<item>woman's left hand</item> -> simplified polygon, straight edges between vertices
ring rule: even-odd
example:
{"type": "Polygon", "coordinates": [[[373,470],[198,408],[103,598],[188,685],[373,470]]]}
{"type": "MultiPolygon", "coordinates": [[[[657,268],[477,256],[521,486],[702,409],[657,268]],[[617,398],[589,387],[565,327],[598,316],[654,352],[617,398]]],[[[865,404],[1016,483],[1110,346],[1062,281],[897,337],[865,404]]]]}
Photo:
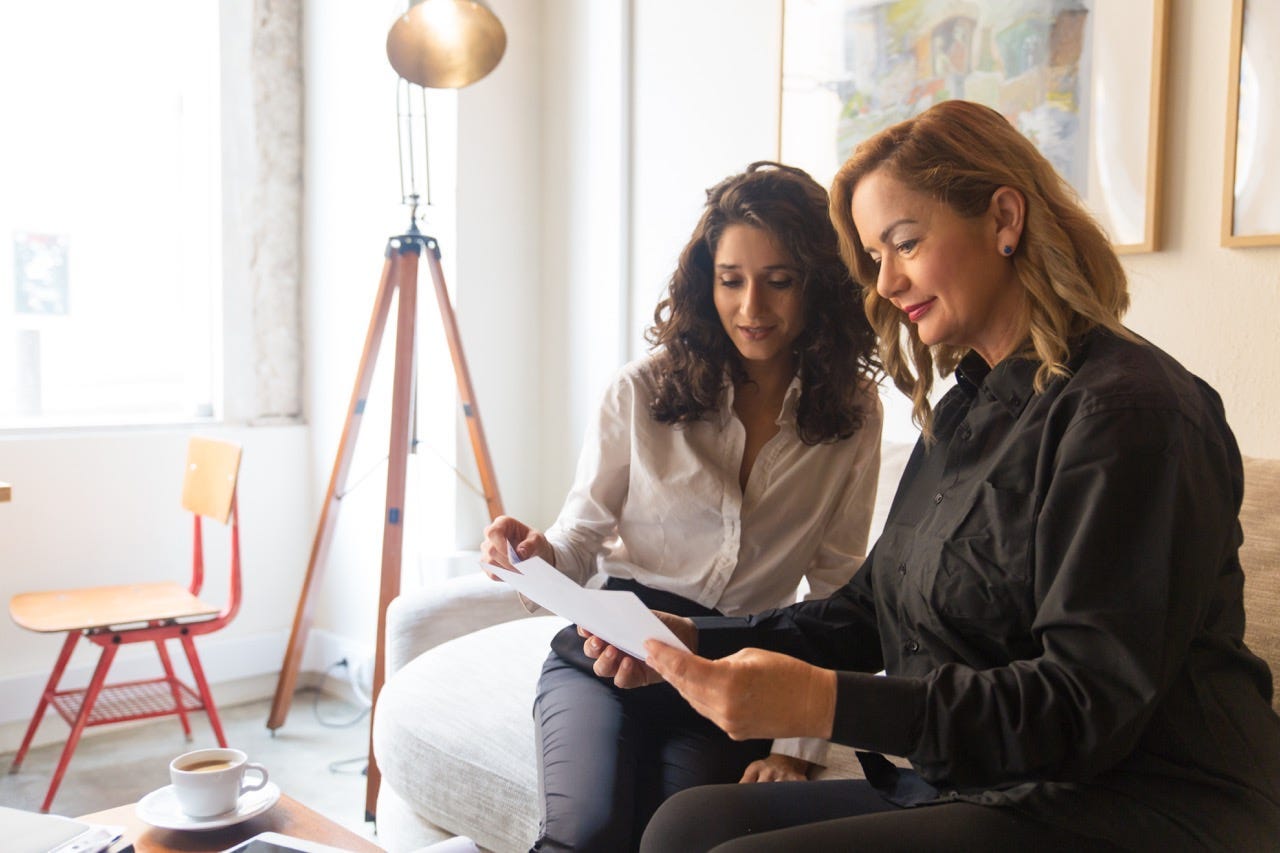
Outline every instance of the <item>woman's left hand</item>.
{"type": "Polygon", "coordinates": [[[808,773],[813,764],[804,759],[773,753],[766,758],[754,761],[748,765],[739,783],[775,782],[782,781],[805,781],[808,777],[808,773]]]}
{"type": "Polygon", "coordinates": [[[829,739],[832,731],[836,694],[836,675],[834,671],[818,668],[792,657],[749,647],[720,660],[712,661],[650,639],[646,642],[647,664],[674,686],[696,711],[716,724],[734,740],[805,736],[829,739]]]}

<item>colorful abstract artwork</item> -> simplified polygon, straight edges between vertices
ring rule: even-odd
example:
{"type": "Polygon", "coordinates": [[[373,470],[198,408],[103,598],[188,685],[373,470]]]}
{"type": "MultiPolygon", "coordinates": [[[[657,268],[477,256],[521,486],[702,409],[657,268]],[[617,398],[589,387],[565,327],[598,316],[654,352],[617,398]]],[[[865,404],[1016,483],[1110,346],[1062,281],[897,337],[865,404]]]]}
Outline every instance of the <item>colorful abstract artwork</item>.
{"type": "Polygon", "coordinates": [[[827,181],[860,141],[945,99],[962,98],[995,107],[1031,140],[1083,197],[1099,199],[1113,228],[1140,242],[1146,230],[1148,108],[1142,109],[1142,124],[1115,121],[1136,83],[1143,104],[1149,102],[1153,65],[1153,17],[1160,0],[785,0],[779,154],[783,160],[808,169],[820,181],[827,181]],[[1125,79],[1115,70],[1137,68],[1125,79]]]}

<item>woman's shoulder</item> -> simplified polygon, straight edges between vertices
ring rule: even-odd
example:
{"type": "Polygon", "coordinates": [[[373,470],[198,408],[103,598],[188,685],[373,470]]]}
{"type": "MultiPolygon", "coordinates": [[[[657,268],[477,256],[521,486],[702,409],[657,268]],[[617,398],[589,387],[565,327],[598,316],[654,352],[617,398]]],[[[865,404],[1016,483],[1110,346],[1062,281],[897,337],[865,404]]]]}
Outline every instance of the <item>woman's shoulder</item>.
{"type": "Polygon", "coordinates": [[[1090,335],[1073,367],[1063,395],[1075,399],[1080,414],[1085,415],[1109,410],[1134,409],[1175,412],[1202,426],[1217,425],[1222,419],[1222,401],[1215,390],[1160,347],[1136,335],[1128,338],[1101,329],[1090,335]]]}
{"type": "Polygon", "coordinates": [[[657,379],[661,367],[659,357],[654,354],[648,354],[625,363],[618,371],[613,384],[642,389],[650,395],[657,384],[657,379]]]}
{"type": "Polygon", "coordinates": [[[655,354],[649,354],[625,363],[616,373],[607,392],[607,398],[615,400],[627,400],[639,408],[646,409],[657,394],[662,365],[660,359],[655,354]]]}

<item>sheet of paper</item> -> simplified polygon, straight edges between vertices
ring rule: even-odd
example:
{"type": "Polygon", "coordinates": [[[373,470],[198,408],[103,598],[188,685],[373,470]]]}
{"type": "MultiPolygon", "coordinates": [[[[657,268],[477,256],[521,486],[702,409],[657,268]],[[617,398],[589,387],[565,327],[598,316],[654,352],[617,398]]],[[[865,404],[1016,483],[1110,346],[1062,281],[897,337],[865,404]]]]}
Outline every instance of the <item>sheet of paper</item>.
{"type": "Polygon", "coordinates": [[[520,562],[509,546],[509,558],[519,571],[514,573],[497,567],[494,572],[523,595],[550,611],[568,619],[630,655],[642,660],[646,657],[643,645],[646,639],[656,639],[671,646],[688,650],[684,643],[632,592],[619,590],[587,589],[579,586],[542,559],[536,556],[520,562]]]}

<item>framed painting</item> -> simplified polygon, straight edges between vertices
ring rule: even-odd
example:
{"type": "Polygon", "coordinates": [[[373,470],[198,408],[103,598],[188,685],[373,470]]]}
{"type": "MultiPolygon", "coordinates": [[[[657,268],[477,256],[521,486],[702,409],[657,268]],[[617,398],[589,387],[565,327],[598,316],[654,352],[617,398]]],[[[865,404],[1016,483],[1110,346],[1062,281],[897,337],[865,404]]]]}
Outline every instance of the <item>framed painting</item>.
{"type": "Polygon", "coordinates": [[[995,107],[1032,140],[1076,190],[1111,237],[1118,252],[1149,252],[1158,249],[1164,86],[1169,0],[783,0],[778,158],[805,169],[826,184],[859,141],[944,99],[963,98],[995,107]]]}
{"type": "Polygon", "coordinates": [[[1280,58],[1275,49],[1280,33],[1280,5],[1268,0],[1233,0],[1227,116],[1221,241],[1224,246],[1280,245],[1280,114],[1273,108],[1280,97],[1280,58]]]}

